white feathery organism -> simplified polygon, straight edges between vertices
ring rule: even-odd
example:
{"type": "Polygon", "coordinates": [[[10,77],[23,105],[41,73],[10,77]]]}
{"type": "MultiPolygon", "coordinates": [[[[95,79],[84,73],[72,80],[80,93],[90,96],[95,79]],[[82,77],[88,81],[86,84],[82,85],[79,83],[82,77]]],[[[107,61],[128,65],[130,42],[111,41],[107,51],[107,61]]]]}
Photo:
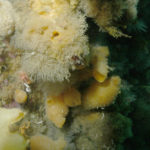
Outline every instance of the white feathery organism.
{"type": "MultiPolygon", "coordinates": [[[[58,81],[62,81],[69,78],[71,69],[72,71],[75,67],[74,61],[72,58],[75,56],[79,58],[84,57],[89,54],[88,40],[87,36],[84,34],[87,28],[87,25],[85,21],[85,16],[79,12],[75,12],[70,8],[68,3],[63,4],[56,1],[51,5],[46,3],[47,8],[51,7],[51,14],[49,11],[44,13],[43,10],[37,3],[31,6],[31,12],[30,12],[22,30],[16,30],[15,34],[11,39],[11,44],[16,48],[22,50],[23,54],[22,61],[22,69],[28,73],[34,79],[41,80],[58,81]],[[65,6],[68,9],[64,9],[65,6]]],[[[34,2],[38,2],[38,0],[34,2]]]]}
{"type": "Polygon", "coordinates": [[[114,27],[114,23],[118,20],[127,12],[129,16],[134,16],[130,18],[134,18],[136,15],[136,7],[139,0],[116,0],[112,1],[94,0],[32,0],[9,0],[11,1],[17,17],[15,17],[15,34],[11,38],[11,43],[15,49],[19,49],[22,53],[21,69],[27,73],[31,77],[36,80],[51,81],[58,81],[60,82],[70,78],[71,71],[77,69],[74,58],[77,58],[79,61],[84,59],[89,53],[89,49],[88,38],[85,34],[87,27],[86,17],[90,17],[93,18],[100,28],[107,32],[116,38],[122,36],[127,36],[116,29],[118,27],[114,27]]]}

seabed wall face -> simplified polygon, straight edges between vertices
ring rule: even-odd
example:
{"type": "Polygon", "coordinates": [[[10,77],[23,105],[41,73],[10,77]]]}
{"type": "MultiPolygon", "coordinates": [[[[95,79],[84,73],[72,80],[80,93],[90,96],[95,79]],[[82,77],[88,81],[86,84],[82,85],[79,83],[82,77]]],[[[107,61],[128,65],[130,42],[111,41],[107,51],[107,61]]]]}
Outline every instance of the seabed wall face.
{"type": "Polygon", "coordinates": [[[150,148],[149,141],[150,121],[149,117],[150,113],[149,90],[150,47],[149,28],[149,10],[150,2],[146,0],[141,1],[137,0],[0,0],[0,134],[0,149],[3,150],[100,150],[147,150],[150,148]]]}

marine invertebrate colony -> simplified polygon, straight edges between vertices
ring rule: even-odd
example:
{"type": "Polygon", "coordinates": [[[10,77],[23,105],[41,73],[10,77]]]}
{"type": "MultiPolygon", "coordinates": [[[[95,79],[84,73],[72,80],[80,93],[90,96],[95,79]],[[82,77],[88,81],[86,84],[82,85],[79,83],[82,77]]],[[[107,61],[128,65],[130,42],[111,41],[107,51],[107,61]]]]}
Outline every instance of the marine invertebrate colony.
{"type": "MultiPolygon", "coordinates": [[[[7,132],[6,138],[0,141],[0,148],[3,150],[10,150],[9,145],[10,147],[12,139],[16,134],[20,142],[15,144],[14,148],[22,147],[19,149],[44,150],[96,150],[117,149],[118,145],[123,143],[125,139],[132,136],[131,127],[132,123],[128,117],[118,111],[121,106],[117,106],[118,100],[124,94],[124,90],[126,86],[124,79],[120,72],[114,73],[118,66],[113,67],[112,56],[117,60],[120,56],[113,52],[113,46],[107,42],[107,37],[118,38],[123,37],[129,40],[131,37],[130,33],[125,30],[129,23],[136,19],[137,15],[137,8],[138,0],[43,0],[0,0],[0,95],[0,119],[6,121],[9,117],[12,122],[8,121],[5,128],[7,132]],[[5,144],[5,140],[10,134],[10,144],[5,144]],[[128,134],[123,132],[128,131],[128,134]]],[[[125,89],[130,92],[130,87],[125,89]]],[[[5,122],[0,126],[4,126],[5,122]]]]}
{"type": "Polygon", "coordinates": [[[85,93],[83,96],[83,106],[87,109],[91,109],[100,107],[104,107],[111,104],[113,100],[114,100],[116,95],[118,94],[120,87],[120,82],[121,82],[119,77],[116,76],[115,78],[115,76],[102,83],[94,82],[90,87],[85,93]]]}
{"type": "MultiPolygon", "coordinates": [[[[29,12],[25,15],[29,16],[24,18],[17,10],[17,12],[19,19],[16,20],[18,26],[19,22],[24,22],[24,26],[16,27],[15,33],[11,40],[12,45],[16,48],[23,51],[22,62],[22,68],[33,78],[38,80],[61,81],[65,79],[69,79],[70,75],[70,71],[77,69],[77,65],[87,65],[86,58],[89,52],[88,39],[84,32],[87,30],[86,16],[89,17],[95,18],[96,22],[100,27],[100,28],[105,30],[117,37],[124,34],[115,28],[113,22],[121,18],[125,11],[129,9],[127,5],[132,2],[128,1],[114,1],[110,2],[106,1],[98,1],[96,0],[92,1],[88,0],[74,1],[66,1],[57,0],[53,1],[49,0],[48,1],[36,0],[34,1],[30,0],[28,4],[29,6],[29,12]],[[115,12],[112,7],[116,7],[117,9],[115,12]],[[74,60],[76,57],[78,61],[74,60]],[[81,12],[83,9],[84,13],[81,12]]],[[[137,1],[130,6],[130,10],[135,8],[137,1]]],[[[16,9],[23,3],[27,3],[27,1],[22,2],[20,1],[20,5],[15,5],[16,9]]]]}
{"type": "Polygon", "coordinates": [[[49,3],[37,1],[31,1],[31,10],[23,28],[19,31],[16,30],[16,32],[12,38],[12,43],[15,47],[20,49],[24,52],[22,60],[22,66],[25,71],[34,78],[37,79],[53,81],[62,81],[69,78],[70,74],[70,70],[76,69],[76,65],[73,59],[75,56],[80,60],[88,54],[89,52],[87,36],[84,34],[87,27],[84,15],[78,12],[76,13],[72,11],[67,2],[60,3],[56,1],[53,2],[49,1],[49,3]],[[48,12],[43,10],[43,9],[48,7],[48,12]],[[39,70],[40,67],[40,72],[39,70]]]}

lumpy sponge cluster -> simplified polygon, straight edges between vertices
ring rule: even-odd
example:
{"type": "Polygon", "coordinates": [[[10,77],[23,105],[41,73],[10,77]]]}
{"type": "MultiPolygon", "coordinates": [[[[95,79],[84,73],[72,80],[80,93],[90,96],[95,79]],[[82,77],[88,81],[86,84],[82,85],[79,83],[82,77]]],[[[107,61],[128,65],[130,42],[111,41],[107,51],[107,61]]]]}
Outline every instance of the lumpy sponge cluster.
{"type": "Polygon", "coordinates": [[[127,0],[115,0],[111,1],[105,0],[106,1],[100,0],[43,0],[13,0],[7,1],[1,0],[0,5],[1,9],[0,36],[6,36],[12,34],[15,29],[14,34],[10,40],[13,47],[20,50],[22,53],[21,69],[27,73],[31,78],[35,80],[53,81],[62,81],[67,80],[70,78],[72,71],[76,70],[88,64],[86,60],[90,50],[88,39],[87,34],[86,36],[87,26],[86,17],[94,18],[93,19],[100,29],[108,33],[117,38],[121,36],[128,36],[120,31],[117,25],[120,20],[122,16],[126,16],[131,19],[135,18],[137,13],[136,11],[136,7],[138,0],[131,1],[127,0]]]}
{"type": "Polygon", "coordinates": [[[129,20],[135,19],[137,14],[136,6],[139,0],[0,0],[0,91],[0,132],[4,138],[0,138],[0,149],[5,150],[16,149],[23,150],[25,149],[38,150],[98,150],[115,149],[115,140],[117,136],[120,138],[124,131],[129,130],[129,134],[119,142],[131,136],[130,128],[132,124],[129,120],[125,121],[127,117],[118,116],[114,122],[114,116],[118,115],[113,112],[113,105],[107,109],[114,102],[121,91],[122,81],[120,77],[113,73],[109,74],[110,71],[114,70],[108,62],[109,56],[112,53],[103,41],[105,38],[100,35],[107,35],[99,32],[100,38],[98,42],[93,40],[90,34],[95,35],[98,30],[109,33],[113,37],[117,38],[123,36],[130,37],[121,31],[121,27],[127,24],[129,20]],[[121,23],[124,19],[125,24],[121,23]]]}
{"type": "Polygon", "coordinates": [[[80,63],[83,57],[89,54],[88,39],[85,33],[87,26],[85,20],[85,16],[79,12],[75,12],[71,9],[69,4],[65,1],[43,1],[37,0],[39,1],[29,1],[29,6],[31,11],[29,12],[27,20],[25,22],[24,26],[20,31],[16,30],[16,32],[12,39],[12,43],[15,47],[24,51],[22,58],[22,68],[30,75],[35,79],[40,80],[40,79],[44,80],[55,81],[62,81],[70,77],[70,70],[76,70],[76,57],[80,63]]]}

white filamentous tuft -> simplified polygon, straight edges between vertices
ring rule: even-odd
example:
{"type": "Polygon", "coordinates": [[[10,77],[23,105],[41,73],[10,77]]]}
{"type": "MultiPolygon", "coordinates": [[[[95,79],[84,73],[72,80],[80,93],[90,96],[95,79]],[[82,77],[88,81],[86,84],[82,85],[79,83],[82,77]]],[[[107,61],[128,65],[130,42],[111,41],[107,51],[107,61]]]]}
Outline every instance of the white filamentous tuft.
{"type": "Polygon", "coordinates": [[[87,26],[85,19],[85,16],[81,13],[79,11],[75,12],[70,8],[69,4],[65,2],[59,3],[53,1],[54,5],[47,4],[47,3],[39,6],[37,2],[35,5],[31,6],[31,10],[28,14],[28,19],[27,17],[23,27],[18,30],[16,29],[14,36],[11,39],[11,43],[15,48],[19,49],[23,52],[22,57],[22,68],[25,72],[29,74],[29,76],[36,80],[41,80],[46,81],[46,80],[55,82],[56,81],[61,81],[68,80],[70,76],[70,72],[74,66],[74,62],[73,57],[83,57],[87,56],[89,52],[88,39],[85,33],[87,26]],[[51,7],[49,11],[43,12],[46,4],[47,8],[51,7]],[[53,6],[56,5],[56,7],[53,6]]]}

